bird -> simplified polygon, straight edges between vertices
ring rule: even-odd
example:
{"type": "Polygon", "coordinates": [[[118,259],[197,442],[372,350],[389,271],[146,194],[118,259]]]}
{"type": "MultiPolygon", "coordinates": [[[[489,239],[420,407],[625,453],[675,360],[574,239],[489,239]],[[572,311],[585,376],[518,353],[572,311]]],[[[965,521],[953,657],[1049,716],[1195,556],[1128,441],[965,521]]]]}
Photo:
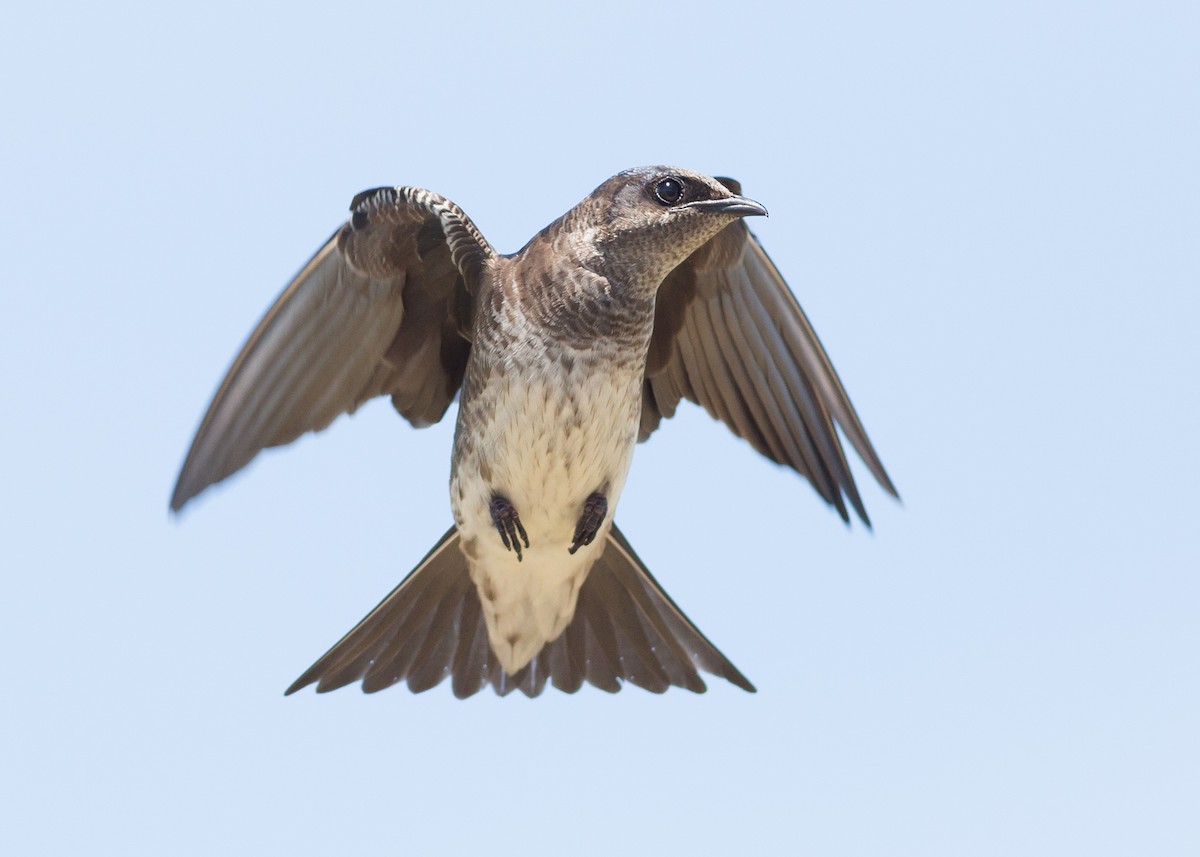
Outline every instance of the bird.
{"type": "Polygon", "coordinates": [[[807,316],[744,220],[768,212],[735,182],[668,165],[618,172],[513,254],[498,254],[459,206],[435,192],[408,186],[374,188],[353,196],[349,218],[301,269],[255,328],[214,395],[183,463],[169,506],[177,513],[196,495],[244,468],[261,450],[290,443],[381,395],[415,428],[437,423],[458,398],[449,483],[453,524],[430,551],[388,596],[287,689],[287,695],[312,684],[322,693],[358,682],[371,693],[404,681],[412,692],[426,691],[448,678],[459,699],[486,689],[535,697],[548,685],[573,694],[586,683],[612,693],[629,683],[659,694],[672,686],[704,693],[703,671],[753,693],[756,688],[689,620],[650,573],[613,520],[634,451],[684,399],[698,404],[768,459],[799,472],[848,524],[850,509],[871,526],[838,434],[838,427],[886,493],[899,497],[807,316]]]}

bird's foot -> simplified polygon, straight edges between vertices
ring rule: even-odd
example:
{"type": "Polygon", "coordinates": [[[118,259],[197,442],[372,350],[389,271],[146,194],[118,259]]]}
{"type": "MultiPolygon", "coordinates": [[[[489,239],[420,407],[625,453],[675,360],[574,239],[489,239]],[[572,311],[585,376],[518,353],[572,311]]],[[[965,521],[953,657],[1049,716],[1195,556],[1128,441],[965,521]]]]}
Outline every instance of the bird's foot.
{"type": "Polygon", "coordinates": [[[490,514],[506,549],[515,551],[519,562],[523,559],[521,541],[525,542],[523,547],[528,548],[530,543],[517,511],[511,502],[504,496],[498,494],[493,496],[490,505],[490,514]]]}
{"type": "Polygon", "coordinates": [[[608,506],[606,497],[598,492],[594,492],[586,500],[573,537],[573,543],[568,552],[572,555],[581,547],[592,543],[596,536],[603,521],[607,514],[608,506]]]}

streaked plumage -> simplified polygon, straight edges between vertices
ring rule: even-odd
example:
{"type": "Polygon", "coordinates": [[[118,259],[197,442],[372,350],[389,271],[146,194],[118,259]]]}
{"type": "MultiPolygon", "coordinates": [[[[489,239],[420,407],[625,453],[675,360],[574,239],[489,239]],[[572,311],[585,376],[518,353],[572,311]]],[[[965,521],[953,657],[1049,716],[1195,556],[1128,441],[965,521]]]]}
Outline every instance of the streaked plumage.
{"type": "Polygon", "coordinates": [[[454,526],[404,582],[288,690],[314,682],[324,691],[361,679],[368,692],[404,679],[415,692],[451,676],[455,694],[466,696],[487,685],[537,695],[547,681],[572,692],[584,681],[615,691],[624,680],[659,692],[672,684],[703,691],[698,668],[753,688],[665,596],[612,523],[633,451],[684,398],[699,403],[764,455],[801,473],[848,520],[847,503],[867,519],[834,426],[839,426],[885,490],[895,492],[813,330],[783,280],[741,218],[766,211],[742,196],[736,182],[655,166],[616,175],[512,256],[497,255],[458,206],[426,190],[387,187],[355,196],[351,218],[299,273],[251,336],[214,398],[186,459],[171,502],[173,509],[244,466],[263,448],[287,443],[378,395],[390,395],[397,410],[417,427],[438,421],[462,388],[450,479],[454,526]]]}

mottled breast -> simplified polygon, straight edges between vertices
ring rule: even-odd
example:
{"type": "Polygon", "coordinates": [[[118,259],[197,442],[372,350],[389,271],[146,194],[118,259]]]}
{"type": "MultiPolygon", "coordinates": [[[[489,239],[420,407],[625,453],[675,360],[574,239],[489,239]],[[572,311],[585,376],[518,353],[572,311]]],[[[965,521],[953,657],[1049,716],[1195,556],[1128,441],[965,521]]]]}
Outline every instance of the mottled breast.
{"type": "Polygon", "coordinates": [[[596,283],[556,283],[502,282],[477,308],[474,343],[462,389],[451,483],[452,507],[488,623],[489,637],[506,670],[518,669],[564,629],[573,614],[578,588],[602,548],[627,474],[638,435],[645,356],[653,314],[653,306],[619,330],[606,305],[585,291],[596,283]],[[490,503],[497,494],[506,498],[516,510],[530,540],[521,560],[504,546],[491,518],[490,503]],[[608,499],[608,515],[594,542],[572,554],[568,552],[585,500],[595,491],[608,499]]]}

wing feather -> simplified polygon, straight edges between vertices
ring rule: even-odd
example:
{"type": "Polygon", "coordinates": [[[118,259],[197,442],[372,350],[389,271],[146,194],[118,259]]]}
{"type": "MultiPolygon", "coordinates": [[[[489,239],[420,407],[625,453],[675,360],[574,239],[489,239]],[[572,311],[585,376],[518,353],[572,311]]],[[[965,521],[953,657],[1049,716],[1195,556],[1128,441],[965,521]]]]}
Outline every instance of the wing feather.
{"type": "MultiPolygon", "coordinates": [[[[864,522],[869,522],[839,438],[838,427],[885,490],[896,497],[896,491],[866,433],[826,353],[798,302],[753,234],[739,220],[718,234],[670,274],[659,289],[654,330],[648,354],[641,425],[643,441],[686,399],[699,404],[767,458],[790,467],[808,479],[819,494],[848,520],[846,500],[864,522]]],[[[734,192],[741,192],[735,181],[723,180],[734,192]]]]}
{"type": "Polygon", "coordinates": [[[222,382],[196,434],[170,501],[176,511],[201,491],[240,470],[263,449],[290,443],[306,432],[322,430],[343,413],[351,413],[367,399],[390,393],[396,409],[418,427],[441,419],[460,386],[470,347],[463,331],[476,278],[493,252],[457,206],[427,191],[410,188],[382,188],[355,196],[352,218],[303,267],[255,328],[222,382]]]}

